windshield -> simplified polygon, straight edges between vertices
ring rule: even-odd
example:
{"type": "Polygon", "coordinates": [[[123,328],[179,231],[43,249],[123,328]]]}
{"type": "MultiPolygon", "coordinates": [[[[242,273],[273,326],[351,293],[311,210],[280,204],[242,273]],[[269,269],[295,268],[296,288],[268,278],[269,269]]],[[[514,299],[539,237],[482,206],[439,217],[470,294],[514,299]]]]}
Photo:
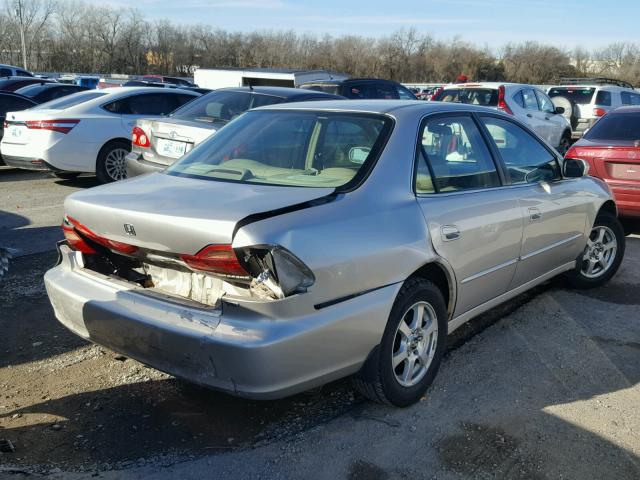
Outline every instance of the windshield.
{"type": "Polygon", "coordinates": [[[449,88],[441,91],[433,100],[438,101],[469,104],[493,107],[498,105],[498,89],[468,88],[449,88]]]}
{"type": "Polygon", "coordinates": [[[584,135],[584,138],[590,140],[604,140],[631,141],[640,140],[640,113],[609,113],[596,122],[584,135]]]}
{"type": "Polygon", "coordinates": [[[205,141],[167,170],[169,174],[199,178],[261,184],[307,187],[337,187],[345,185],[360,173],[368,170],[385,142],[391,127],[391,119],[380,115],[328,112],[259,110],[248,112],[205,141]]]}
{"type": "Polygon", "coordinates": [[[86,91],[73,94],[41,104],[33,108],[34,110],[47,109],[64,109],[72,107],[93,99],[106,95],[104,92],[90,91],[86,91]]]}
{"type": "Polygon", "coordinates": [[[549,90],[548,96],[552,98],[555,96],[563,96],[565,97],[574,103],[579,104],[590,104],[592,100],[595,88],[567,87],[556,87],[549,90]]]}
{"type": "MultiPolygon", "coordinates": [[[[174,111],[171,117],[184,119],[195,120],[211,123],[226,123],[240,115],[252,107],[251,102],[252,95],[247,92],[229,91],[220,91],[207,94],[193,101],[174,111]]],[[[274,100],[278,100],[274,96],[274,100]]]]}

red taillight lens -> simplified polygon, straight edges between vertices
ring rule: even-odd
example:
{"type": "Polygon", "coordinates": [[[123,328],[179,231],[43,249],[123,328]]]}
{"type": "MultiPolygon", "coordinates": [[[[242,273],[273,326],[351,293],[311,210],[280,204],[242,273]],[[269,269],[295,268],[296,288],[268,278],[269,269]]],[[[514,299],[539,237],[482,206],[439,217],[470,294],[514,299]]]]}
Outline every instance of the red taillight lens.
{"type": "Polygon", "coordinates": [[[128,244],[108,239],[100,236],[96,234],[79,222],[71,217],[66,216],[63,225],[63,230],[68,241],[71,247],[84,253],[96,253],[94,249],[83,239],[83,237],[107,248],[125,254],[134,254],[138,249],[138,247],[128,244]],[[85,244],[79,248],[75,248],[72,244],[70,238],[75,242],[75,236],[85,244]],[[92,251],[84,251],[87,247],[92,251]]]}
{"type": "Polygon", "coordinates": [[[68,217],[65,217],[62,224],[62,229],[66,240],[69,246],[74,250],[79,251],[86,254],[93,254],[97,252],[92,248],[78,233],[75,229],[73,225],[70,221],[68,217]]]}
{"type": "Polygon", "coordinates": [[[507,104],[505,98],[505,86],[501,85],[498,90],[498,109],[503,111],[508,114],[513,115],[513,112],[507,104]]]}
{"type": "Polygon", "coordinates": [[[135,126],[132,131],[132,144],[139,147],[146,148],[150,147],[150,141],[148,136],[142,128],[135,126]]]}
{"type": "Polygon", "coordinates": [[[594,108],[593,111],[593,115],[597,117],[601,117],[605,115],[606,113],[606,111],[604,109],[600,108],[594,108]]]}
{"type": "Polygon", "coordinates": [[[576,155],[578,155],[578,149],[577,151],[576,147],[570,147],[568,151],[566,153],[564,158],[580,158],[576,155]]]}
{"type": "Polygon", "coordinates": [[[27,128],[31,129],[46,130],[53,131],[65,134],[69,133],[81,120],[75,119],[60,119],[58,120],[44,120],[26,121],[25,123],[27,128]]]}
{"type": "Polygon", "coordinates": [[[248,273],[240,264],[234,251],[230,245],[209,245],[201,250],[195,255],[181,255],[182,260],[192,269],[206,271],[232,277],[249,277],[248,273]]]}

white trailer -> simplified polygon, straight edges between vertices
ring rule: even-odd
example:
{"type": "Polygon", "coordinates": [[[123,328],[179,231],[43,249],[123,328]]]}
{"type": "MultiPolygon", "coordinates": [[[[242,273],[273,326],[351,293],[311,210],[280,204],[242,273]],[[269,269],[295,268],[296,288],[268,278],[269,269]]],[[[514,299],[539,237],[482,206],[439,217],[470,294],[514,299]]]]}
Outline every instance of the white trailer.
{"type": "Polygon", "coordinates": [[[194,73],[194,81],[200,88],[216,89],[220,88],[246,86],[271,86],[296,87],[306,82],[331,79],[342,80],[348,78],[348,75],[322,70],[304,70],[260,68],[247,69],[239,68],[197,68],[194,73]]]}

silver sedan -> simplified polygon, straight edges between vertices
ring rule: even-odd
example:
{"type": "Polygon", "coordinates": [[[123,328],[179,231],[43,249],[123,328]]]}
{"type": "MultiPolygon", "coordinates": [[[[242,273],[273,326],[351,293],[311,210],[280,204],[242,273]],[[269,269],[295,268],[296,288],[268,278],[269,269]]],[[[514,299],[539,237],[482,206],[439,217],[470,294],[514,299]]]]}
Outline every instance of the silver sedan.
{"type": "Polygon", "coordinates": [[[165,171],[75,193],[66,199],[60,262],[44,276],[48,293],[58,319],[76,334],[173,375],[238,395],[260,398],[282,397],[352,374],[360,391],[375,401],[401,406],[417,401],[435,377],[445,349],[448,334],[473,317],[557,275],[565,273],[571,285],[582,289],[599,286],[615,275],[624,255],[625,240],[609,188],[600,180],[588,177],[584,161],[562,159],[556,151],[510,115],[469,105],[396,101],[336,101],[266,107],[240,116],[165,171]]]}

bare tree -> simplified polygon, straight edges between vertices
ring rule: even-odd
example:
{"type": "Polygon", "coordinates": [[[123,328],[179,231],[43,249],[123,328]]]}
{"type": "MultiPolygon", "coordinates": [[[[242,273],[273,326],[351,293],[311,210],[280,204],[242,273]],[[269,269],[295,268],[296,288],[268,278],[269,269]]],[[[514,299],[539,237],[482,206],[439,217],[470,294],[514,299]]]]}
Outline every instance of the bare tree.
{"type": "Polygon", "coordinates": [[[7,0],[6,10],[8,15],[11,20],[16,22],[20,38],[22,58],[22,64],[25,69],[29,69],[29,55],[31,52],[33,44],[37,42],[41,33],[54,11],[56,5],[55,0],[7,0]]]}

